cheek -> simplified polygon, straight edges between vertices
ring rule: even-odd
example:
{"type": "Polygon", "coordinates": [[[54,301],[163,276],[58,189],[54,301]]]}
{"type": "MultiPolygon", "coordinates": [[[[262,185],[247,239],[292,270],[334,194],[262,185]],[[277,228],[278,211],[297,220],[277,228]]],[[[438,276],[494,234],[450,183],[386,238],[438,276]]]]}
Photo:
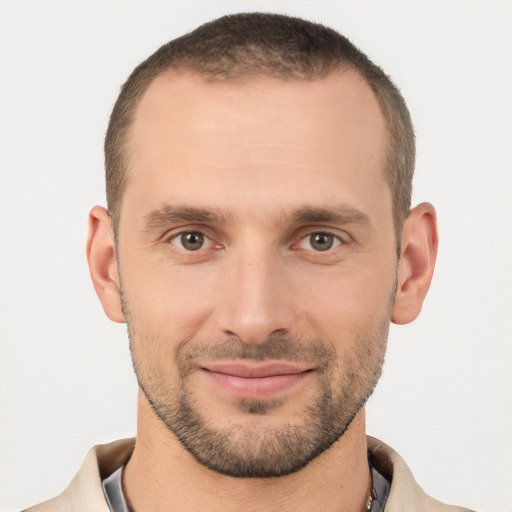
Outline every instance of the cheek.
{"type": "Polygon", "coordinates": [[[308,322],[325,339],[336,339],[344,335],[355,335],[381,325],[383,319],[391,315],[391,304],[396,278],[393,265],[389,265],[385,271],[370,267],[361,268],[348,267],[333,269],[318,273],[311,279],[302,279],[299,288],[305,304],[303,314],[308,322]]]}
{"type": "Polygon", "coordinates": [[[174,344],[187,337],[204,322],[211,308],[213,281],[211,273],[199,266],[182,267],[167,265],[161,263],[151,264],[142,261],[137,265],[123,267],[122,279],[123,287],[132,322],[137,330],[142,330],[147,333],[166,336],[174,344]]]}

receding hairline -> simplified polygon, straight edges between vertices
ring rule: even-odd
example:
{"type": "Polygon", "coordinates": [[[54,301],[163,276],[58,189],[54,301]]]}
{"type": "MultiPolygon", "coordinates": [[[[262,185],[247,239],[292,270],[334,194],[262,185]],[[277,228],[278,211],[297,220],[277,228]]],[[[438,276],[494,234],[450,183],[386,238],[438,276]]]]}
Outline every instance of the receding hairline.
{"type": "MultiPolygon", "coordinates": [[[[381,157],[381,171],[388,187],[392,188],[387,178],[387,149],[391,142],[391,135],[388,120],[383,110],[382,106],[373,89],[364,76],[352,66],[343,64],[329,72],[316,76],[312,76],[305,78],[289,76],[282,76],[275,72],[271,74],[262,72],[230,77],[220,76],[211,76],[188,66],[164,69],[149,81],[134,103],[129,125],[125,131],[125,137],[124,155],[126,159],[124,191],[130,182],[130,178],[135,169],[137,157],[134,150],[133,129],[137,120],[137,116],[144,99],[154,86],[156,82],[166,80],[170,81],[187,80],[203,85],[221,86],[238,85],[242,86],[261,81],[272,80],[279,82],[318,82],[337,75],[341,77],[347,75],[351,75],[356,78],[372,98],[383,122],[384,140],[381,157]]],[[[118,214],[120,215],[125,194],[123,193],[118,206],[118,214]]]]}
{"type": "Polygon", "coordinates": [[[325,25],[286,15],[253,12],[227,15],[206,23],[162,46],[134,69],[123,86],[112,112],[105,140],[105,163],[108,207],[110,211],[115,230],[126,184],[125,170],[130,167],[126,144],[126,133],[133,120],[133,114],[142,96],[154,79],[167,70],[184,68],[195,71],[209,81],[249,79],[258,76],[274,77],[283,80],[316,80],[339,69],[351,69],[358,73],[373,91],[384,117],[388,139],[386,151],[385,177],[392,193],[395,230],[399,240],[404,220],[410,211],[415,155],[415,135],[409,111],[400,91],[388,75],[344,35],[325,25]]]}

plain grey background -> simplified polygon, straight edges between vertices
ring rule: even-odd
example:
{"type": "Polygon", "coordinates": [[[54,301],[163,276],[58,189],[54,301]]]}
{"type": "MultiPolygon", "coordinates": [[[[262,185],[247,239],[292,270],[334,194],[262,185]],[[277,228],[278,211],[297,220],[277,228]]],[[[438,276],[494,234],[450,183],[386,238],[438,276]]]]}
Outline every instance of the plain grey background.
{"type": "Polygon", "coordinates": [[[88,209],[104,202],[102,143],[109,113],[120,87],[132,68],[160,45],[210,19],[226,13],[254,10],[283,12],[326,23],[349,37],[392,76],[407,99],[417,131],[418,155],[414,202],[431,201],[438,209],[441,242],[437,270],[422,315],[413,325],[392,328],[384,376],[368,407],[368,431],[394,447],[407,461],[421,485],[438,499],[487,511],[512,511],[512,106],[512,2],[495,0],[391,1],[155,1],[4,1],[0,3],[0,423],[0,509],[11,512],[59,493],[69,482],[91,445],[135,434],[136,385],[129,358],[125,327],[108,322],[90,284],[84,252],[88,209]]]}

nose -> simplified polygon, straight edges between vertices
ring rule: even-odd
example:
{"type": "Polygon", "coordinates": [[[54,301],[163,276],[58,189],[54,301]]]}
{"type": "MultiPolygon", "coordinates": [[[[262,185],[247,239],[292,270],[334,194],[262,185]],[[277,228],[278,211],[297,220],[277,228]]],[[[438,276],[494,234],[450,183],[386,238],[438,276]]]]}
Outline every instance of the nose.
{"type": "Polygon", "coordinates": [[[228,260],[222,278],[223,282],[221,288],[222,298],[216,312],[216,319],[217,327],[225,336],[236,337],[249,344],[260,344],[272,335],[285,335],[290,333],[297,320],[296,305],[296,299],[290,285],[285,266],[281,258],[271,250],[263,251],[253,251],[240,252],[228,260]]]}

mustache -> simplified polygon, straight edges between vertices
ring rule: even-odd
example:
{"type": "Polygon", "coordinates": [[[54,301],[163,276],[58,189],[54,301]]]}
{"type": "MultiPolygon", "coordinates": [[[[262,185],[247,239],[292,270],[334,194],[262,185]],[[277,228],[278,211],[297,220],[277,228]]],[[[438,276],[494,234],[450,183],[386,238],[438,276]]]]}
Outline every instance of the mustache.
{"type": "Polygon", "coordinates": [[[299,338],[271,336],[259,344],[247,343],[236,337],[213,342],[196,340],[188,342],[178,348],[177,358],[179,367],[183,368],[190,367],[197,359],[220,360],[249,360],[259,362],[270,360],[283,360],[291,362],[313,362],[317,366],[331,366],[336,359],[336,353],[333,347],[327,344],[322,340],[315,340],[299,338]]]}

